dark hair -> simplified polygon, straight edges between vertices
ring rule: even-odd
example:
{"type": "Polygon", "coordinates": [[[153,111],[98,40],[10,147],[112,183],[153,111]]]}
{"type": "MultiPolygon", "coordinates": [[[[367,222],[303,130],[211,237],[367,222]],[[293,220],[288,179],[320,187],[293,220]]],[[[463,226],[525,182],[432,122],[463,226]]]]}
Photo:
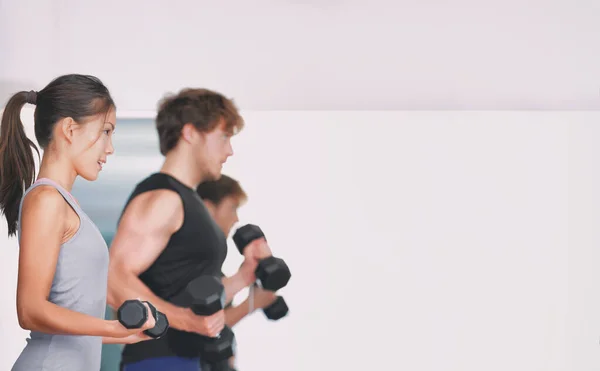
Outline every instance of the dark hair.
{"type": "Polygon", "coordinates": [[[188,123],[193,124],[195,128],[201,132],[209,132],[216,128],[222,118],[225,122],[225,129],[232,135],[236,134],[244,127],[244,122],[232,100],[225,97],[221,94],[207,89],[193,89],[189,88],[182,90],[176,95],[166,97],[160,102],[156,120],[156,126],[158,133],[161,154],[165,155],[177,145],[183,126],[188,123]]]}
{"type": "Polygon", "coordinates": [[[241,187],[238,181],[226,175],[222,174],[218,180],[207,181],[200,184],[197,188],[197,193],[203,200],[207,200],[218,206],[226,197],[235,197],[241,202],[246,200],[247,196],[245,192],[241,187]]]}
{"type": "Polygon", "coordinates": [[[35,104],[34,122],[35,136],[40,147],[45,150],[51,141],[55,124],[61,119],[69,117],[82,125],[87,118],[108,112],[115,105],[108,90],[98,78],[92,76],[71,74],[58,77],[39,92],[32,91],[28,92],[22,91],[15,94],[9,99],[4,110],[0,126],[0,208],[4,214],[8,223],[8,236],[16,234],[19,205],[25,191],[32,184],[35,177],[35,166],[32,148],[37,152],[39,160],[40,155],[37,147],[26,135],[25,130],[20,118],[21,110],[25,103],[35,104]]]}

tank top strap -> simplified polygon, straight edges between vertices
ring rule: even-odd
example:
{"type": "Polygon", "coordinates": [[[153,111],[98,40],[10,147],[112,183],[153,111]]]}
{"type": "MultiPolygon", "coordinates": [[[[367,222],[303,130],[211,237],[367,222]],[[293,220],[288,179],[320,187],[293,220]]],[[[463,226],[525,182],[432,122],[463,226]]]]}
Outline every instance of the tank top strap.
{"type": "MultiPolygon", "coordinates": [[[[20,202],[19,212],[19,216],[18,220],[21,221],[21,212],[23,203],[26,195],[38,186],[45,185],[51,186],[57,190],[63,197],[66,201],[73,209],[80,218],[80,219],[85,217],[85,214],[77,202],[72,194],[56,182],[50,179],[46,178],[40,178],[29,187],[25,192],[20,202]]],[[[20,222],[19,224],[19,230],[20,228],[20,222]]]]}

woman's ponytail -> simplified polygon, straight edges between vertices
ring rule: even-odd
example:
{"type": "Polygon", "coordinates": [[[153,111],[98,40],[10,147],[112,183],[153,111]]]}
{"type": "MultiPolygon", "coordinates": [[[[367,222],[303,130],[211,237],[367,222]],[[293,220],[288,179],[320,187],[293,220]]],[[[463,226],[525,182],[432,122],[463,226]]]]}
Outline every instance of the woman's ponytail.
{"type": "Polygon", "coordinates": [[[21,110],[25,103],[35,104],[36,93],[22,91],[12,96],[7,103],[3,113],[0,125],[0,210],[4,215],[8,224],[8,233],[9,237],[16,234],[19,209],[20,202],[25,190],[32,184],[35,178],[35,165],[32,148],[40,155],[37,147],[27,136],[22,122],[20,118],[21,110]]]}

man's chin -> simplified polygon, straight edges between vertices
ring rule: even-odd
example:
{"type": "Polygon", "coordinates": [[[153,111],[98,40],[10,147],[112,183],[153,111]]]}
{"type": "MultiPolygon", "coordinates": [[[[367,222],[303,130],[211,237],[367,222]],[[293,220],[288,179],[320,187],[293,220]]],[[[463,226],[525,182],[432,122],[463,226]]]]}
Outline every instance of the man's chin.
{"type": "Polygon", "coordinates": [[[216,181],[220,179],[221,177],[221,173],[220,171],[216,171],[212,170],[214,171],[207,171],[204,175],[204,180],[202,181],[216,181]]]}

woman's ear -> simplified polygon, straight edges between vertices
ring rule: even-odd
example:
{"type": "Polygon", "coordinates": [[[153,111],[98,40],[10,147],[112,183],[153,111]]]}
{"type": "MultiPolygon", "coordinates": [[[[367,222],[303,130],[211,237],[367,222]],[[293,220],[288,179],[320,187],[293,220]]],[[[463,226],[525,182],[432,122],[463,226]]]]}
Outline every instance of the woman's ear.
{"type": "Polygon", "coordinates": [[[66,140],[70,143],[72,143],[74,139],[74,132],[77,128],[77,124],[71,117],[68,117],[61,119],[58,124],[60,131],[66,140]]]}

